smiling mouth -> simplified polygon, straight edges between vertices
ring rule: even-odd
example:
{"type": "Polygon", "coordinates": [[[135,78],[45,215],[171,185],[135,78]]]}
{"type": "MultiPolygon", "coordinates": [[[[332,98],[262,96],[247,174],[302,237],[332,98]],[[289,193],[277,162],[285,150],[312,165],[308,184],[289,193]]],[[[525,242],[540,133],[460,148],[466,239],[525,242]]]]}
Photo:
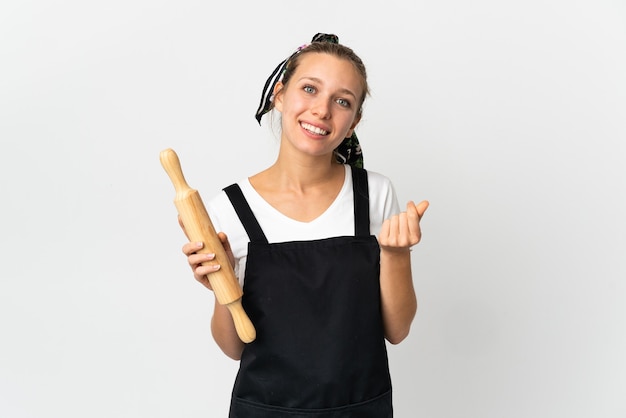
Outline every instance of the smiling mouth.
{"type": "Polygon", "coordinates": [[[318,135],[327,135],[328,133],[329,132],[318,127],[316,127],[310,124],[302,122],[301,124],[300,122],[301,127],[311,133],[318,135]]]}

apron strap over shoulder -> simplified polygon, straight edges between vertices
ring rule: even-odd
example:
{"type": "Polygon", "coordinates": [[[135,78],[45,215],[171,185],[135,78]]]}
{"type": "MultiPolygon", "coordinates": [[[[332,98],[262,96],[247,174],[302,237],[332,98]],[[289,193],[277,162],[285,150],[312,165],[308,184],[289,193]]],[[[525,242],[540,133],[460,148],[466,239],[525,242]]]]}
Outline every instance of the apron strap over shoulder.
{"type": "Polygon", "coordinates": [[[370,236],[369,196],[367,171],[364,169],[355,167],[351,167],[352,172],[354,204],[355,230],[355,236],[359,237],[370,236]]]}
{"type": "Polygon", "coordinates": [[[223,189],[231,202],[250,239],[251,242],[268,243],[267,239],[242,192],[238,184],[235,183],[223,189]]]}

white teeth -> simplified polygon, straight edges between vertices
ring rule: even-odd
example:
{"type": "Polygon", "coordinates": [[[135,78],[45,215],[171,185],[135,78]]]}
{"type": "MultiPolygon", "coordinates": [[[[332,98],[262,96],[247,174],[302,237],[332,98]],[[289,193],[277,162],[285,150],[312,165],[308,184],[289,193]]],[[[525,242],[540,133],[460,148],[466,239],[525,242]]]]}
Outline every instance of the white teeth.
{"type": "Polygon", "coordinates": [[[320,128],[314,126],[307,123],[301,123],[301,126],[308,131],[318,135],[326,135],[328,132],[320,128]]]}

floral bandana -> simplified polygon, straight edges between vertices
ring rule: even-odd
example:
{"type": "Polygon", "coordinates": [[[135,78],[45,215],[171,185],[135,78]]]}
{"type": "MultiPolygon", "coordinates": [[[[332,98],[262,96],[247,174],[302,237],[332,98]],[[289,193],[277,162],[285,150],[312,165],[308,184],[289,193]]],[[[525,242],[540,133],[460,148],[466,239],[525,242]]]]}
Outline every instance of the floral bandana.
{"type": "MultiPolygon", "coordinates": [[[[276,85],[283,77],[286,68],[291,59],[309,46],[309,43],[301,46],[292,54],[278,65],[267,80],[264,86],[259,107],[256,113],[255,117],[260,125],[262,116],[271,110],[274,97],[273,92],[276,85]]],[[[353,131],[352,135],[344,139],[340,145],[336,148],[335,153],[336,161],[342,164],[348,164],[355,167],[363,168],[363,157],[361,149],[356,133],[353,131]]],[[[313,37],[311,42],[328,42],[338,44],[338,37],[333,34],[318,33],[313,37]]]]}

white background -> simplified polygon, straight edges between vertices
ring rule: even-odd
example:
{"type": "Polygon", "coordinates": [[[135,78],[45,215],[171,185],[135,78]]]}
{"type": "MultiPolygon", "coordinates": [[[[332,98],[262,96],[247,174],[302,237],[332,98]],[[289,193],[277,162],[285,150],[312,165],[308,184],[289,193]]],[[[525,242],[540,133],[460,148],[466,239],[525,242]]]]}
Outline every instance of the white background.
{"type": "Polygon", "coordinates": [[[0,416],[10,418],[91,417],[225,417],[237,364],[223,356],[209,335],[213,296],[193,280],[180,249],[185,240],[176,222],[173,187],[159,163],[158,153],[169,146],[178,152],[188,182],[208,200],[218,189],[272,164],[277,141],[268,124],[259,128],[253,117],[265,79],[277,63],[318,32],[334,32],[367,62],[372,90],[359,131],[367,168],[390,176],[402,201],[428,199],[432,204],[423,220],[424,240],[413,253],[415,285],[421,305],[408,340],[389,348],[397,417],[626,417],[626,5],[622,0],[462,1],[349,0],[242,2],[115,0],[105,2],[24,0],[1,3],[0,14],[0,416]]]}

